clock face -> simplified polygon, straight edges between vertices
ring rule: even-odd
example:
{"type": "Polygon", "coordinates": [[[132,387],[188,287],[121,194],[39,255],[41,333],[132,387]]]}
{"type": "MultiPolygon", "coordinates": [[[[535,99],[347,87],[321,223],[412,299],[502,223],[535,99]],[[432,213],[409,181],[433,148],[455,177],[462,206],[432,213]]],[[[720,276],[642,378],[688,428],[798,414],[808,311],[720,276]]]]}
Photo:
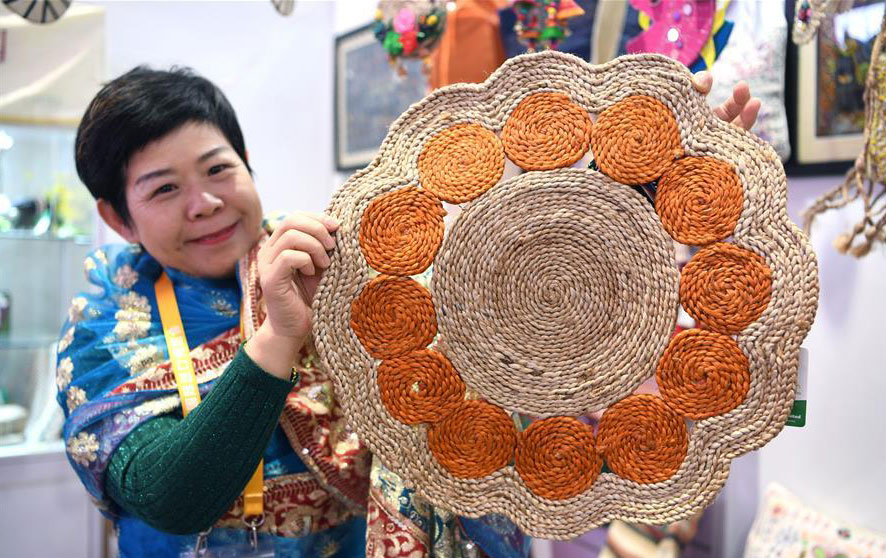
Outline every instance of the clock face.
{"type": "Polygon", "coordinates": [[[71,4],[71,0],[2,0],[5,7],[33,23],[42,24],[50,23],[60,18],[71,4]]]}
{"type": "Polygon", "coordinates": [[[275,8],[281,15],[286,16],[290,15],[294,11],[295,0],[271,0],[271,2],[275,8]]]}

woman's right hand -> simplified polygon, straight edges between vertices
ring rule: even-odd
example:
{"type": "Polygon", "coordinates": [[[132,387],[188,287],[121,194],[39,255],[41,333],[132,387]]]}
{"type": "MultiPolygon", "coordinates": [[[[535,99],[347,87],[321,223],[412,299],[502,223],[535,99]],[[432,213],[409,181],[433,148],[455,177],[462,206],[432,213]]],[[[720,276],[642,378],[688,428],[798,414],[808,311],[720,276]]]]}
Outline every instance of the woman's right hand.
{"type": "Polygon", "coordinates": [[[268,372],[282,378],[288,378],[292,364],[311,331],[311,304],[319,281],[330,262],[327,252],[335,246],[335,240],[332,235],[338,228],[338,224],[331,216],[311,213],[295,213],[280,223],[258,253],[258,267],[259,279],[268,315],[254,336],[246,345],[247,354],[261,367],[268,372]]]}

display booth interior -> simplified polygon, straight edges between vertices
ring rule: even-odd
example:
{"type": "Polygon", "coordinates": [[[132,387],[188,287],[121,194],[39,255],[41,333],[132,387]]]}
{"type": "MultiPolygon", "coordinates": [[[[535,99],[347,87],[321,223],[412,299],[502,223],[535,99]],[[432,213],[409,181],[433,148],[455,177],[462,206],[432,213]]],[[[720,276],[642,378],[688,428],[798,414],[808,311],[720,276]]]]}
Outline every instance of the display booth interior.
{"type": "Polygon", "coordinates": [[[881,354],[886,298],[886,1],[866,0],[277,0],[178,2],[89,0],[4,0],[0,11],[0,556],[130,557],[265,556],[312,558],[886,558],[886,436],[882,408],[886,370],[881,354]]]}

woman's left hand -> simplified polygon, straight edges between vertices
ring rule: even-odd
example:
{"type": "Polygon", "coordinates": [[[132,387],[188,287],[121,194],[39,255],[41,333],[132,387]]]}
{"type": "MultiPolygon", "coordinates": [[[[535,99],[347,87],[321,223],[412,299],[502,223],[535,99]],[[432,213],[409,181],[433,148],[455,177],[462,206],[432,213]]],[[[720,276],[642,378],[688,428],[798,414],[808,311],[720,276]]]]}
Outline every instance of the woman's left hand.
{"type": "MultiPolygon", "coordinates": [[[[750,130],[756,121],[761,105],[760,99],[751,97],[748,84],[744,81],[740,81],[734,86],[732,95],[722,104],[714,109],[715,114],[724,121],[734,124],[746,130],[750,130]]],[[[694,88],[704,95],[709,94],[713,83],[713,76],[706,70],[693,75],[692,80],[694,88]]]]}
{"type": "Polygon", "coordinates": [[[245,350],[252,360],[266,371],[279,377],[288,377],[290,367],[299,350],[311,333],[311,304],[323,271],[331,264],[327,251],[336,246],[333,235],[339,225],[331,216],[309,213],[294,213],[277,225],[276,230],[258,251],[257,262],[259,280],[267,310],[267,317],[247,344],[245,350]]]}

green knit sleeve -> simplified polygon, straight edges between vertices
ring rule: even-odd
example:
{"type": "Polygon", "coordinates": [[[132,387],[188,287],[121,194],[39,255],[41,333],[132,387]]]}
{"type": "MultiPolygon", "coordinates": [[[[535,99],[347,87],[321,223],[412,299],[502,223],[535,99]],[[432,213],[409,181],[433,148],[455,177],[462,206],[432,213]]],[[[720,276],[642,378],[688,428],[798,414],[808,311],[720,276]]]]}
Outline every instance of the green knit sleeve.
{"type": "Polygon", "coordinates": [[[197,533],[208,528],[218,520],[242,491],[260,461],[281,413],[287,395],[293,387],[291,383],[268,374],[252,361],[241,348],[216,385],[201,403],[185,418],[166,415],[149,420],[131,432],[112,454],[105,480],[106,493],[122,508],[160,530],[177,534],[197,533]]]}

